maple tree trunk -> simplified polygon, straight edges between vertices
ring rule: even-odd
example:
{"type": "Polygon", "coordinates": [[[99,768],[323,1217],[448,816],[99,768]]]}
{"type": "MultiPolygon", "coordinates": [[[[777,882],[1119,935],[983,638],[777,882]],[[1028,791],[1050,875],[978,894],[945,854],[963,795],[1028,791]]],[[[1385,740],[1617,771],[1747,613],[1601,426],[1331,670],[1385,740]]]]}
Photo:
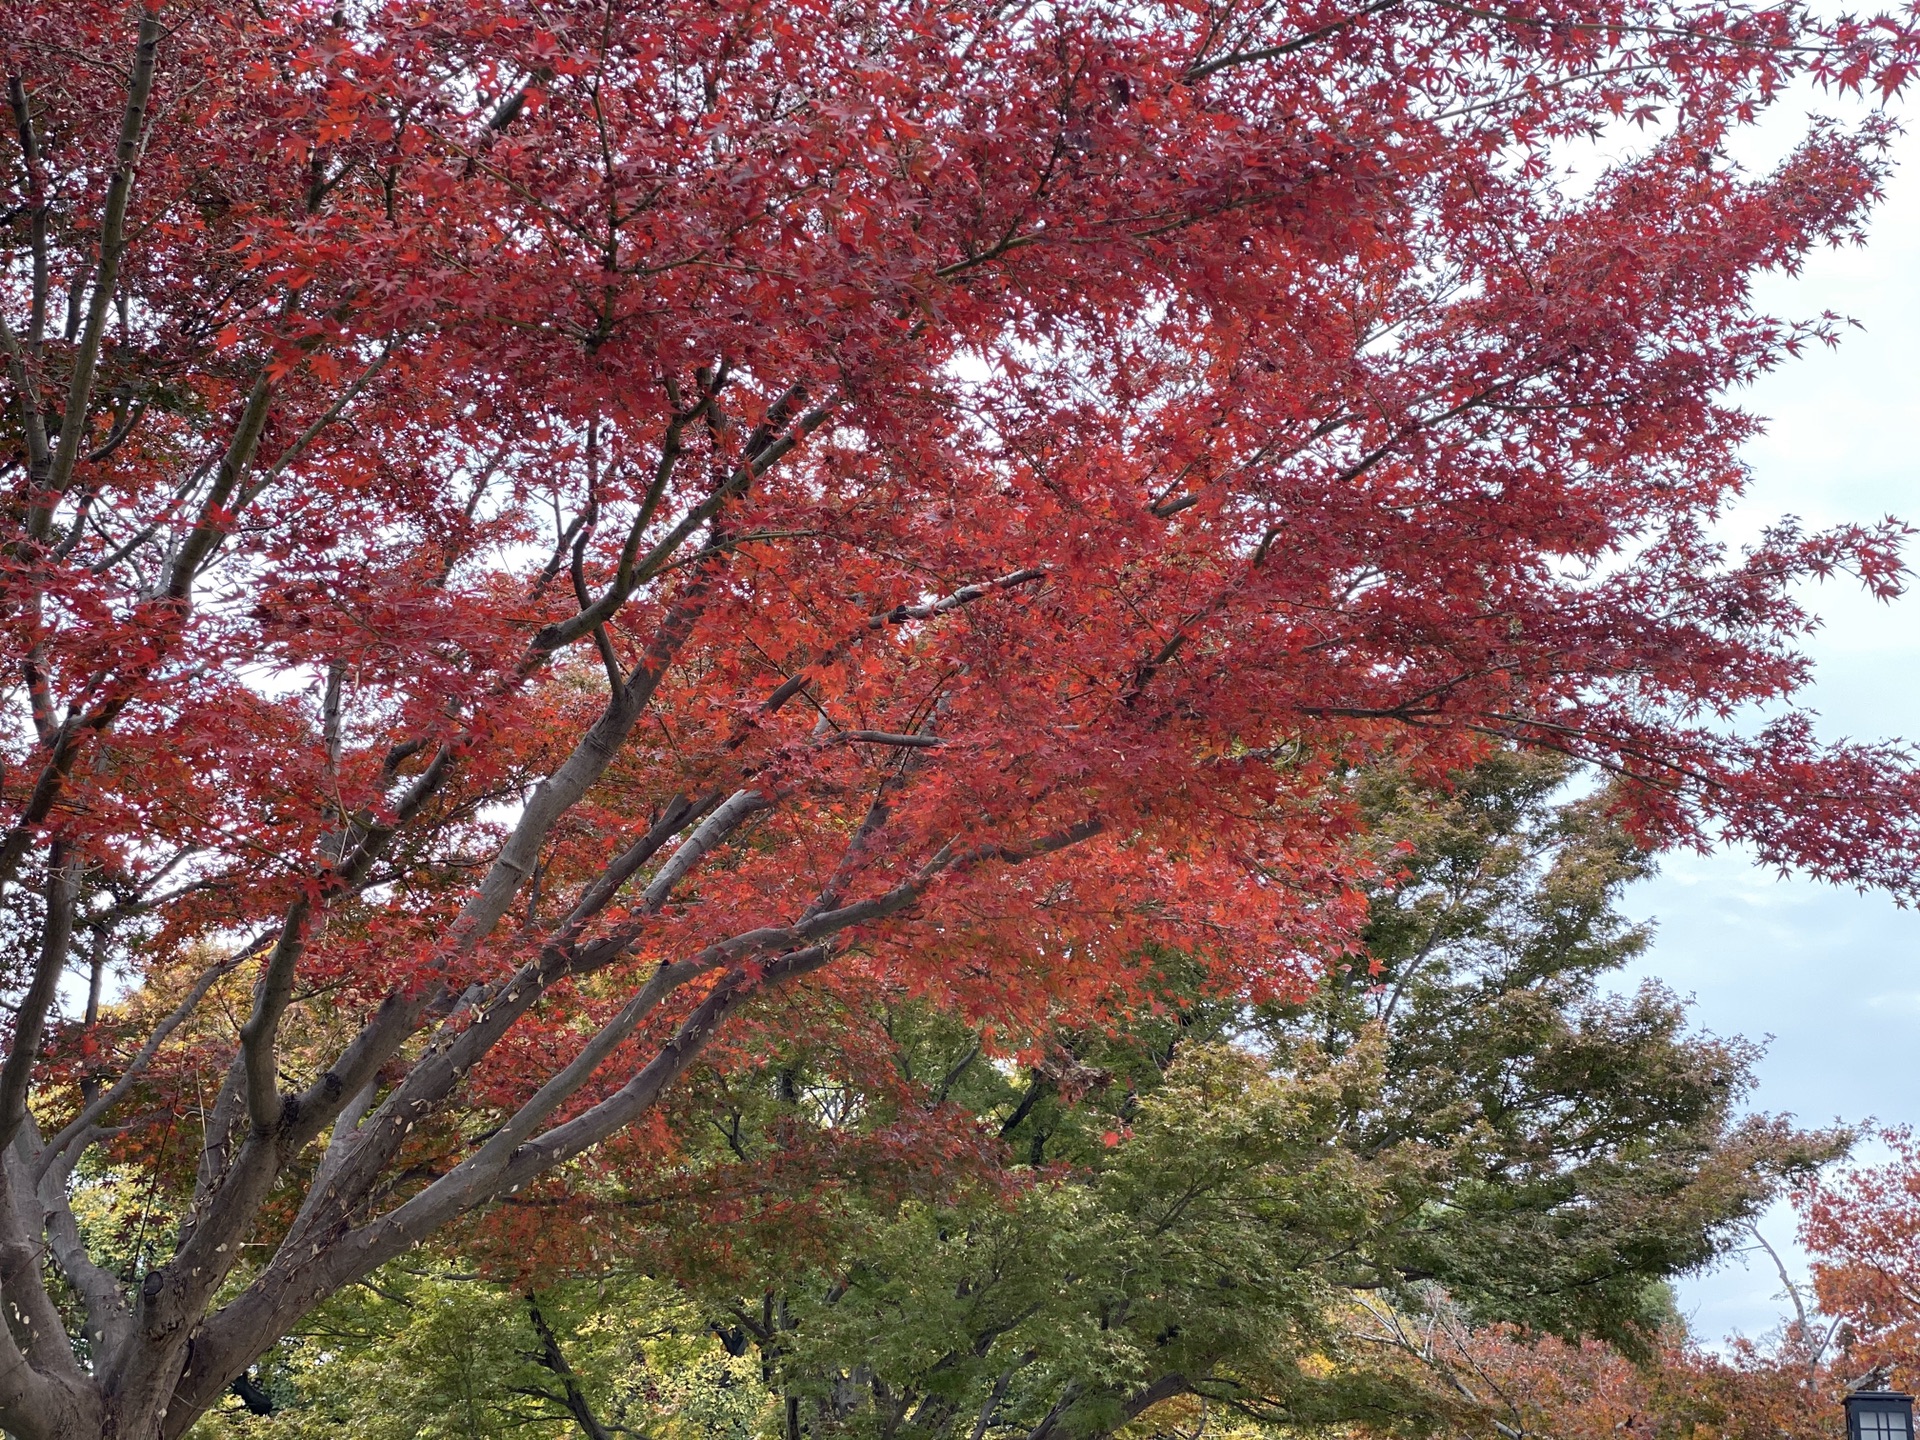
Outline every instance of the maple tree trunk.
{"type": "Polygon", "coordinates": [[[70,1409],[35,1419],[41,1428],[26,1423],[15,1427],[20,1440],[164,1440],[177,1436],[198,1417],[198,1411],[181,1423],[173,1413],[161,1414],[166,1405],[149,1397],[135,1404],[124,1398],[91,1393],[78,1396],[70,1409]]]}

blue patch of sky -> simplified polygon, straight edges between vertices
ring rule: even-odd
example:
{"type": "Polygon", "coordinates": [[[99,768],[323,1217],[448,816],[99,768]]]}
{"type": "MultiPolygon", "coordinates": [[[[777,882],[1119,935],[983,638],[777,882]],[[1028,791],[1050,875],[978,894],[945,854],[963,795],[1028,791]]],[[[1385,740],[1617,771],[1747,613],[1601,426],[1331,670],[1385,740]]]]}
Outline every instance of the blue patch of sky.
{"type": "MultiPolygon", "coordinates": [[[[1655,923],[1657,938],[1625,983],[1653,976],[1694,1001],[1695,1021],[1712,1032],[1767,1040],[1752,1105],[1814,1124],[1867,1120],[1920,1125],[1920,911],[1899,909],[1890,899],[1778,876],[1738,849],[1707,856],[1675,855],[1627,900],[1632,915],[1655,923]]],[[[1752,490],[1724,519],[1721,532],[1731,543],[1748,541],[1781,515],[1796,515],[1810,528],[1893,515],[1920,521],[1920,134],[1896,143],[1897,170],[1865,248],[1816,252],[1798,277],[1767,277],[1758,290],[1759,307],[1787,319],[1831,311],[1858,323],[1835,349],[1817,348],[1758,381],[1739,400],[1768,421],[1767,432],[1749,445],[1752,490]]],[[[1808,587],[1807,600],[1825,622],[1806,647],[1817,665],[1809,701],[1827,738],[1920,737],[1920,594],[1881,604],[1844,579],[1808,587]]],[[[1681,1309],[1702,1339],[1764,1334],[1784,1313],[1781,1279],[1765,1253],[1750,1252],[1677,1286],[1681,1309]]],[[[1802,132],[1810,110],[1857,118],[1864,110],[1813,94],[1795,94],[1740,143],[1740,159],[1762,169],[1802,132]]],[[[1782,1203],[1761,1224],[1792,1273],[1805,1273],[1790,1209],[1782,1203]]]]}

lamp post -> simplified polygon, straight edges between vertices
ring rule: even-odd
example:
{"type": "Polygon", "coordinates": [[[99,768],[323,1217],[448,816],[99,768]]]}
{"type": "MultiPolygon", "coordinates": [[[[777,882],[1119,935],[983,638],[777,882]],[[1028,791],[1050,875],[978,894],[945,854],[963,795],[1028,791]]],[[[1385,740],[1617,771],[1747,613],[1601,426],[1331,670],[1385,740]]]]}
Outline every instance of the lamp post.
{"type": "Polygon", "coordinates": [[[1849,1440],[1914,1440],[1913,1419],[1914,1397],[1910,1394],[1877,1388],[1853,1391],[1844,1397],[1849,1440]]]}

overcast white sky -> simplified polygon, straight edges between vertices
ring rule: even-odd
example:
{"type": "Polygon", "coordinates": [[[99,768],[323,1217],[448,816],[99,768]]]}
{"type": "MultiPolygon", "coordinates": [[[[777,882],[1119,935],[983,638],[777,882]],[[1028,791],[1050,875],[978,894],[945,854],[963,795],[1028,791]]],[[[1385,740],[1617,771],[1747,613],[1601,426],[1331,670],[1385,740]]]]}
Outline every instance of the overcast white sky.
{"type": "MultiPolygon", "coordinates": [[[[1669,858],[1660,877],[1629,896],[1629,910],[1658,924],[1657,939],[1640,970],[1695,998],[1698,1023],[1718,1033],[1771,1038],[1753,1104],[1815,1123],[1868,1118],[1920,1125],[1920,916],[1886,900],[1773,876],[1739,852],[1669,858]]],[[[1920,377],[1920,133],[1901,141],[1902,160],[1866,249],[1818,254],[1799,278],[1768,281],[1761,305],[1778,316],[1804,316],[1830,309],[1861,322],[1838,350],[1811,354],[1768,377],[1743,398],[1748,407],[1770,418],[1769,433],[1749,450],[1757,483],[1726,529],[1730,538],[1748,538],[1767,522],[1789,512],[1814,525],[1894,514],[1920,525],[1920,450],[1915,393],[1920,377]]],[[[1813,701],[1830,737],[1920,737],[1920,593],[1885,606],[1840,583],[1825,584],[1811,596],[1827,623],[1810,647],[1819,667],[1813,701]]],[[[1702,1338],[1767,1331],[1778,1319],[1780,1282],[1763,1256],[1681,1284],[1680,1303],[1702,1338]]],[[[1751,148],[1754,161],[1779,148],[1812,106],[1833,113],[1845,108],[1810,96],[1775,113],[1751,148]]],[[[1784,1248],[1793,1238],[1793,1217],[1782,1206],[1764,1226],[1770,1240],[1784,1248]]],[[[1908,123],[1920,131],[1920,112],[1907,105],[1908,123]]],[[[1920,544],[1909,559],[1920,570],[1920,544]]]]}

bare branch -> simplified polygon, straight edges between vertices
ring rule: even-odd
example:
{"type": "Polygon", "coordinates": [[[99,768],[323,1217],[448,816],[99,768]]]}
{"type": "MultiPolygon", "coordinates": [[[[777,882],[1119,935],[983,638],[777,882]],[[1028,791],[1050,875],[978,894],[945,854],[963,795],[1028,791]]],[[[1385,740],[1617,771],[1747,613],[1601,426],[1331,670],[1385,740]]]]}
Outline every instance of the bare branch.
{"type": "Polygon", "coordinates": [[[158,10],[143,8],[113,173],[101,226],[97,271],[93,283],[92,301],[74,359],[58,444],[47,479],[48,496],[28,526],[36,538],[43,538],[52,513],[51,497],[64,493],[86,441],[87,418],[101,345],[116,290],[126,238],[126,221],[162,31],[158,10]]]}
{"type": "Polygon", "coordinates": [[[272,1132],[281,1118],[276,1049],[278,1026],[291,999],[296,964],[304,952],[312,906],[303,896],[289,906],[281,932],[257,980],[251,1013],[241,1030],[241,1056],[245,1071],[245,1095],[249,1117],[256,1133],[272,1132]]]}
{"type": "Polygon", "coordinates": [[[564,1391],[564,1405],[589,1440],[612,1440],[612,1433],[595,1415],[576,1374],[566,1359],[555,1334],[541,1309],[533,1292],[529,1291],[526,1298],[530,1321],[542,1347],[537,1360],[560,1381],[564,1391]]]}
{"type": "Polygon", "coordinates": [[[722,804],[675,850],[643,892],[643,905],[649,912],[658,910],[683,878],[717,845],[750,815],[769,809],[773,803],[752,790],[736,791],[722,804]]]}
{"type": "Polygon", "coordinates": [[[1196,63],[1181,78],[1183,83],[1192,85],[1222,70],[1239,65],[1258,63],[1296,52],[1348,28],[1373,15],[1397,6],[1401,0],[1374,0],[1374,2],[1349,15],[1340,17],[1290,39],[1271,46],[1231,51],[1207,61],[1196,63]]]}
{"type": "Polygon", "coordinates": [[[87,1337],[95,1370],[110,1368],[128,1335],[130,1317],[118,1279],[91,1260],[67,1197],[66,1186],[72,1170],[72,1156],[47,1164],[45,1155],[36,1153],[38,1138],[31,1117],[7,1156],[7,1164],[18,1167],[10,1178],[17,1194],[37,1193],[40,1213],[36,1220],[46,1236],[50,1254],[59,1271],[80,1297],[87,1316],[87,1337]]]}
{"type": "Polygon", "coordinates": [[[860,631],[823,652],[774,691],[760,708],[763,713],[775,713],[807,685],[812,671],[841,657],[860,639],[885,627],[933,617],[972,603],[993,593],[1045,580],[1048,571],[1038,568],[1024,568],[997,579],[967,585],[940,599],[916,605],[903,604],[871,617],[860,631]]]}
{"type": "Polygon", "coordinates": [[[67,959],[81,862],[69,858],[66,843],[57,841],[50,847],[42,937],[32,979],[16,1013],[11,1046],[0,1070],[0,1149],[10,1146],[27,1118],[26,1100],[45,1027],[67,959]]]}
{"type": "Polygon", "coordinates": [[[27,441],[29,472],[35,487],[44,487],[52,462],[52,456],[40,407],[33,363],[28,351],[7,323],[4,313],[0,313],[0,348],[5,350],[9,375],[16,393],[23,431],[27,441]]]}
{"type": "Polygon", "coordinates": [[[298,435],[245,493],[240,504],[250,503],[304,453],[314,440],[345,411],[386,365],[403,337],[396,336],[388,339],[379,352],[339,394],[330,406],[298,435]]]}
{"type": "MultiPolygon", "coordinates": [[[[9,99],[27,178],[31,211],[29,244],[32,268],[29,323],[27,346],[37,356],[45,334],[50,279],[48,267],[47,238],[48,193],[29,99],[22,79],[16,75],[8,79],[9,99]]],[[[31,402],[37,420],[38,402],[31,402]]],[[[45,442],[43,433],[40,448],[44,455],[45,442]]]]}
{"type": "Polygon", "coordinates": [[[0,1291],[8,1312],[0,1322],[9,1342],[22,1341],[26,1364],[45,1376],[77,1381],[82,1376],[62,1319],[47,1291],[42,1274],[42,1251],[37,1243],[41,1218],[35,1192],[19,1183],[21,1169],[12,1143],[3,1152],[6,1163],[0,1167],[0,1291]]]}

